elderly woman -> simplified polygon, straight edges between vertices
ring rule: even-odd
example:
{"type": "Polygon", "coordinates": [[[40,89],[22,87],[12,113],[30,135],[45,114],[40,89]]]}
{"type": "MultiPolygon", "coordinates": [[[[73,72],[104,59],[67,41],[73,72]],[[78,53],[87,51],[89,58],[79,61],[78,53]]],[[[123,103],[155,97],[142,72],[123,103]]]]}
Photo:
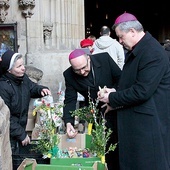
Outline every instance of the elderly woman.
{"type": "Polygon", "coordinates": [[[10,139],[12,152],[13,154],[17,154],[18,146],[20,143],[23,147],[30,143],[30,137],[27,135],[26,128],[28,114],[29,104],[31,98],[40,98],[46,95],[50,95],[51,93],[47,87],[39,85],[31,81],[25,73],[25,68],[23,59],[21,54],[8,50],[2,56],[2,60],[0,64],[1,73],[2,73],[0,80],[0,95],[4,101],[7,106],[9,107],[10,113],[10,139]]]}

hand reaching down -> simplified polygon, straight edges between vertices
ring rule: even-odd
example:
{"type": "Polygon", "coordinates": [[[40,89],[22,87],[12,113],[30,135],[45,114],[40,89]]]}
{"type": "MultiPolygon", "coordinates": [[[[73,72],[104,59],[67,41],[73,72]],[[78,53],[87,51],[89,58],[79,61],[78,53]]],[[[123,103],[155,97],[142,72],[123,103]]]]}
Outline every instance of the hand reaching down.
{"type": "Polygon", "coordinates": [[[70,138],[74,138],[77,134],[78,133],[74,128],[71,123],[67,123],[66,128],[67,136],[70,138]]]}
{"type": "Polygon", "coordinates": [[[30,144],[30,137],[27,135],[25,139],[22,141],[22,145],[25,146],[29,144],[30,144]]]}

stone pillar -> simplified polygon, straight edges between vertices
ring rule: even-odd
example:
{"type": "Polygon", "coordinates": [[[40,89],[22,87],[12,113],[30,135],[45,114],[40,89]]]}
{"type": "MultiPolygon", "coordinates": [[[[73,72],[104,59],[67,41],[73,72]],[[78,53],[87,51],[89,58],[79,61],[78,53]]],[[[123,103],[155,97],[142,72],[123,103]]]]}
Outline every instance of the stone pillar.
{"type": "Polygon", "coordinates": [[[58,16],[58,30],[57,34],[58,40],[58,44],[60,49],[64,49],[67,47],[69,47],[69,49],[73,49],[78,46],[80,41],[84,36],[85,32],[84,23],[84,1],[80,0],[69,0],[71,1],[65,0],[57,0],[58,3],[56,5],[58,6],[56,6],[59,16],[60,14],[60,19],[58,16]]]}
{"type": "Polygon", "coordinates": [[[5,104],[1,97],[0,98],[0,170],[12,170],[12,158],[11,154],[12,154],[10,145],[9,134],[9,130],[10,122],[9,124],[10,113],[8,108],[5,104]]]}
{"type": "Polygon", "coordinates": [[[40,5],[41,13],[42,13],[41,18],[43,23],[50,23],[53,25],[53,29],[51,33],[51,41],[52,43],[50,49],[54,48],[58,50],[65,50],[72,49],[78,46],[81,39],[84,38],[85,34],[84,7],[84,0],[43,0],[44,3],[38,4],[40,5]]]}

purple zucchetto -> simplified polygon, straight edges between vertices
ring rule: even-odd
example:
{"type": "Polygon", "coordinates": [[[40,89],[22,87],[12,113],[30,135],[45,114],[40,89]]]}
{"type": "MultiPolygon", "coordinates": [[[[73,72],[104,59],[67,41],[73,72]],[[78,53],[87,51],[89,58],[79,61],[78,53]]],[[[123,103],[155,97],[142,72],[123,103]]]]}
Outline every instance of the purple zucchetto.
{"type": "Polygon", "coordinates": [[[70,53],[69,56],[69,60],[74,59],[75,58],[86,54],[84,50],[80,49],[76,49],[70,53]]]}
{"type": "Polygon", "coordinates": [[[116,25],[121,23],[129,21],[134,21],[138,19],[133,15],[129,13],[125,12],[124,13],[117,17],[115,21],[113,27],[112,25],[112,29],[114,29],[116,25]]]}
{"type": "Polygon", "coordinates": [[[117,17],[117,19],[116,19],[114,24],[118,24],[124,22],[137,20],[137,18],[133,15],[129,13],[124,12],[123,14],[117,17]]]}

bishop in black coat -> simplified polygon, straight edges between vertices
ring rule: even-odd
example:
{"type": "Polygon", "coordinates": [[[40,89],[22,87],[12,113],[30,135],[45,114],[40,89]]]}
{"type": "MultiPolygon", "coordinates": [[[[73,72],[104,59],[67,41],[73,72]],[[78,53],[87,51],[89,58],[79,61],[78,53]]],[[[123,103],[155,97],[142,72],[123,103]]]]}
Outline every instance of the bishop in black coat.
{"type": "MultiPolygon", "coordinates": [[[[72,67],[71,66],[66,70],[65,70],[63,74],[65,79],[65,84],[66,88],[65,93],[65,98],[64,103],[65,105],[63,118],[65,123],[71,122],[73,126],[74,124],[74,119],[71,115],[70,111],[74,111],[76,109],[77,97],[77,93],[79,92],[85,99],[85,105],[88,105],[88,92],[90,93],[90,97],[95,100],[96,98],[97,100],[97,93],[99,90],[99,86],[102,87],[106,86],[112,88],[117,88],[121,72],[120,68],[118,66],[110,56],[109,54],[105,52],[106,53],[101,53],[89,56],[90,58],[90,70],[89,75],[85,77],[75,73],[72,67]]],[[[116,112],[113,112],[109,114],[108,113],[106,118],[107,122],[107,126],[113,130],[113,135],[110,139],[112,143],[114,143],[118,142],[117,135],[117,116],[116,112]]],[[[117,152],[117,148],[114,152],[114,154],[110,152],[110,157],[108,154],[106,157],[106,161],[108,165],[108,167],[112,168],[118,166],[118,156],[115,156],[117,152]]],[[[104,105],[100,101],[99,106],[104,105]]]]}

